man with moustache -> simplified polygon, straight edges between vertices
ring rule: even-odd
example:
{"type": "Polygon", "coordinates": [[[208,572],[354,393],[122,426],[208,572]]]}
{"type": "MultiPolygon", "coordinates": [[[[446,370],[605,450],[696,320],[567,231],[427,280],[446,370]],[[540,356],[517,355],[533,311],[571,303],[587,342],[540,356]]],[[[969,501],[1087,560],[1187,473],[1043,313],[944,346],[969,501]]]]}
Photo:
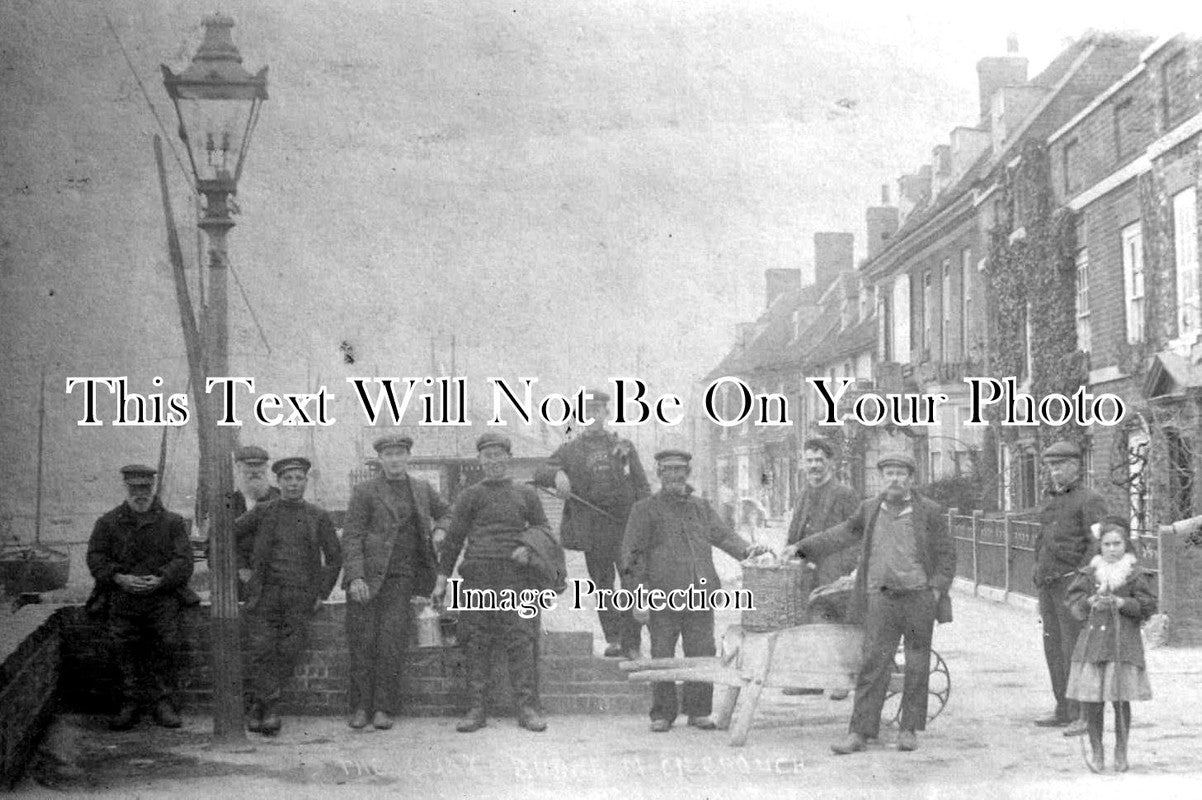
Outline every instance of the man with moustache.
{"type": "Polygon", "coordinates": [[[1039,512],[1040,530],[1035,542],[1035,566],[1033,578],[1037,590],[1045,656],[1056,704],[1052,715],[1034,722],[1039,727],[1065,727],[1064,736],[1084,735],[1086,724],[1080,719],[1078,702],[1065,696],[1072,654],[1083,624],[1070,613],[1066,601],[1067,591],[1078,570],[1087,565],[1095,551],[1091,527],[1107,515],[1104,499],[1097,493],[1085,487],[1081,479],[1081,451],[1075,444],[1061,440],[1044,449],[1042,457],[1049,479],[1047,498],[1039,512]]]}
{"type": "Polygon", "coordinates": [[[332,519],[325,510],[303,500],[311,464],[307,458],[297,456],[278,460],[271,467],[277,478],[281,495],[278,499],[259,504],[235,521],[236,541],[244,545],[239,552],[240,567],[252,571],[247,590],[246,617],[251,649],[250,690],[251,698],[249,730],[273,737],[283,726],[276,709],[283,690],[307,644],[309,620],[334,587],[342,564],[342,552],[332,519]]]}
{"type": "MultiPolygon", "coordinates": [[[[621,572],[622,542],[631,506],[650,494],[649,484],[633,443],[605,429],[610,394],[595,390],[587,394],[582,432],[574,439],[560,446],[534,476],[535,485],[554,488],[565,502],[559,535],[564,548],[584,551],[589,579],[599,589],[612,589],[621,572]]],[[[629,611],[599,610],[598,615],[607,644],[604,654],[608,657],[639,658],[641,651],[641,628],[629,611]]]]}
{"type": "Polygon", "coordinates": [[[127,496],[125,502],[98,518],[90,538],[86,559],[96,584],[86,607],[97,616],[106,616],[121,675],[120,711],[109,723],[113,730],[127,730],[135,725],[143,707],[152,707],[156,723],[173,729],[182,725],[172,698],[176,687],[176,656],[181,643],[179,616],[181,605],[197,601],[187,585],[193,570],[192,552],[183,517],[167,511],[153,490],[156,470],[147,466],[134,464],[120,468],[127,496]]]}
{"type": "Polygon", "coordinates": [[[437,564],[434,540],[443,536],[449,521],[449,506],[429,483],[407,473],[413,442],[409,436],[389,433],[374,442],[382,474],[353,487],[344,526],[343,541],[346,557],[343,583],[347,591],[346,626],[350,665],[348,726],[360,730],[370,724],[377,730],[391,729],[400,706],[401,674],[411,628],[411,597],[428,595],[434,586],[437,564]]]}
{"type": "MultiPolygon", "coordinates": [[[[241,447],[235,452],[236,478],[241,487],[230,494],[230,501],[233,518],[236,519],[258,504],[279,498],[280,490],[268,481],[267,474],[268,452],[261,447],[250,445],[241,447]]],[[[238,569],[239,583],[239,600],[245,600],[246,584],[251,575],[249,568],[238,569]]],[[[252,543],[240,542],[235,547],[249,551],[252,543]]]]}
{"type": "MultiPolygon", "coordinates": [[[[786,548],[782,553],[783,557],[790,558],[796,553],[797,545],[801,540],[826,530],[850,518],[855,512],[861,499],[853,490],[835,479],[834,457],[836,453],[834,445],[825,438],[815,437],[806,440],[803,449],[806,486],[803,490],[798,506],[789,525],[786,548]]],[[[854,548],[846,548],[821,559],[817,566],[817,585],[826,585],[854,570],[859,554],[854,548]]]]}
{"type": "MultiPolygon", "coordinates": [[[[658,493],[633,505],[622,544],[627,588],[645,587],[647,591],[661,590],[666,594],[692,587],[707,593],[721,587],[712,556],[712,547],[717,547],[740,561],[768,551],[767,545],[749,544],[724,523],[706,500],[695,496],[687,480],[691,471],[691,454],[683,450],[669,449],[656,453],[656,471],[662,486],[658,493]]],[[[635,620],[649,626],[652,658],[674,658],[679,638],[685,657],[716,655],[713,609],[634,609],[635,620]]],[[[689,726],[711,731],[716,727],[710,716],[712,709],[712,684],[695,682],[685,683],[679,699],[675,682],[655,682],[650,716],[652,732],[668,732],[681,709],[689,726]]]]}
{"type": "Polygon", "coordinates": [[[905,669],[897,750],[905,752],[917,749],[916,732],[926,727],[930,652],[934,622],[951,622],[949,589],[955,574],[956,553],[942,507],[912,491],[917,465],[909,455],[885,455],[877,463],[885,488],[880,496],[864,500],[850,519],[817,535],[799,541],[796,552],[804,558],[820,558],[852,544],[860,544],[860,558],[847,621],[864,625],[862,660],[848,736],[831,748],[839,756],[864,750],[868,738],[876,738],[899,640],[904,640],[905,669]]]}

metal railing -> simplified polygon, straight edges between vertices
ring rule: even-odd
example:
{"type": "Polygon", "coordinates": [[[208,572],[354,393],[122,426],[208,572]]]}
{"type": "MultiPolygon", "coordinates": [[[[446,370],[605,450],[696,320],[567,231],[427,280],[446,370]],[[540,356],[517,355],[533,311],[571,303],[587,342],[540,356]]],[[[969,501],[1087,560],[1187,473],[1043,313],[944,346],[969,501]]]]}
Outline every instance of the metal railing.
{"type": "MultiPolygon", "coordinates": [[[[983,586],[1001,590],[1004,596],[1014,593],[1034,598],[1035,542],[1041,528],[1040,523],[1026,515],[1005,514],[987,516],[980,509],[966,516],[951,508],[947,513],[948,525],[956,547],[958,576],[973,583],[975,591],[983,586]]],[[[1154,588],[1159,591],[1160,559],[1159,538],[1155,530],[1137,530],[1140,565],[1152,573],[1154,588]]]]}

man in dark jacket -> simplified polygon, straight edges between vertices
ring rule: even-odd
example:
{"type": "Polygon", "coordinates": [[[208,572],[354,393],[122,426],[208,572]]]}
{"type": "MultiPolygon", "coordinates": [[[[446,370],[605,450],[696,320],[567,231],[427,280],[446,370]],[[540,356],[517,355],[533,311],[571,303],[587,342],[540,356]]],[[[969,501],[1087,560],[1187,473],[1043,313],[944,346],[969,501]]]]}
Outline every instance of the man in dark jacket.
{"type": "MultiPolygon", "coordinates": [[[[589,578],[598,589],[613,589],[615,578],[620,576],[622,540],[631,506],[651,493],[645,474],[632,443],[606,430],[604,426],[610,398],[606,392],[594,391],[585,406],[587,423],[576,438],[560,446],[533,478],[536,485],[554,487],[565,503],[561,525],[560,538],[564,548],[584,551],[589,578]]],[[[597,611],[607,644],[605,656],[639,658],[641,646],[641,629],[630,613],[610,609],[597,611]]]]}
{"type": "Polygon", "coordinates": [[[930,653],[934,623],[951,621],[949,589],[955,574],[956,553],[942,507],[912,491],[917,464],[907,454],[883,456],[877,464],[886,487],[881,496],[865,500],[849,520],[816,536],[802,540],[797,551],[805,558],[824,556],[850,544],[861,543],[861,553],[848,620],[865,624],[861,668],[857,679],[855,701],[847,738],[831,747],[839,755],[865,750],[867,738],[876,738],[899,640],[904,640],[905,668],[898,749],[907,752],[917,748],[916,731],[926,728],[930,653]]]}
{"type": "MultiPolygon", "coordinates": [[[[788,529],[787,546],[781,556],[788,558],[795,552],[797,543],[803,539],[826,530],[850,518],[855,512],[861,499],[852,489],[841,483],[834,476],[835,447],[828,439],[816,437],[806,440],[803,447],[806,484],[788,529]]],[[[825,557],[817,565],[817,585],[826,585],[854,570],[859,554],[853,546],[825,557]]]]}
{"type": "Polygon", "coordinates": [[[433,536],[442,536],[448,523],[449,506],[429,483],[407,473],[413,440],[406,435],[392,434],[379,437],[374,444],[383,474],[353,487],[342,536],[346,555],[344,585],[347,591],[346,627],[350,660],[349,725],[359,730],[370,722],[376,729],[391,729],[400,704],[401,674],[411,628],[411,597],[429,595],[434,585],[437,563],[433,536]]]}
{"type": "Polygon", "coordinates": [[[272,466],[281,490],[281,498],[259,504],[235,521],[236,541],[244,545],[239,554],[240,567],[251,571],[247,592],[246,613],[251,649],[251,707],[248,728],[269,737],[279,733],[282,723],[275,709],[284,687],[307,644],[309,620],[336,584],[343,558],[334,525],[328,513],[303,499],[311,462],[302,456],[279,459],[272,466]]]}
{"type": "MultiPolygon", "coordinates": [[[[536,491],[526,484],[517,484],[507,475],[512,449],[508,437],[488,432],[477,439],[478,458],[484,472],[484,479],[464,490],[455,503],[450,530],[441,553],[439,573],[433,596],[440,602],[461,552],[464,560],[459,568],[463,589],[516,595],[545,584],[545,577],[535,566],[536,555],[527,532],[540,528],[549,533],[548,522],[536,491]]],[[[520,727],[535,732],[544,732],[547,726],[538,709],[537,616],[524,616],[515,608],[462,609],[459,620],[467,663],[468,712],[456,727],[461,733],[473,733],[486,725],[487,696],[493,664],[503,651],[506,657],[520,727]]],[[[542,535],[540,549],[554,550],[559,546],[542,535]]],[[[550,561],[558,560],[552,551],[550,561]]]]}
{"type": "Polygon", "coordinates": [[[179,615],[181,604],[196,600],[187,585],[193,570],[192,551],[182,516],[167,511],[153,491],[155,469],[140,465],[129,465],[120,469],[128,495],[126,501],[97,520],[89,541],[86,561],[96,583],[87,608],[107,618],[122,678],[122,695],[119,713],[109,723],[114,730],[126,730],[134,725],[144,704],[153,708],[156,722],[166,727],[179,727],[181,723],[172,697],[176,687],[176,658],[180,645],[179,615]]]}
{"type": "Polygon", "coordinates": [[[1078,570],[1087,564],[1094,553],[1091,527],[1106,516],[1105,502],[1101,496],[1083,485],[1080,473],[1081,453],[1077,445],[1062,440],[1044,450],[1043,459],[1049,478],[1047,498],[1039,513],[1040,531],[1035,543],[1034,583],[1038,591],[1039,610],[1042,623],[1044,651],[1056,704],[1053,714],[1034,723],[1042,727],[1066,727],[1065,736],[1085,734],[1086,725],[1079,717],[1079,705],[1065,695],[1072,653],[1082,626],[1066,606],[1066,593],[1078,570]]]}
{"type": "MultiPolygon", "coordinates": [[[[766,546],[749,544],[722,522],[708,501],[694,496],[687,480],[691,470],[691,453],[670,448],[655,455],[660,492],[635,504],[628,520],[622,551],[629,589],[643,586],[648,591],[661,590],[666,594],[692,588],[708,594],[721,587],[711,554],[714,546],[740,560],[768,551],[766,546]]],[[[674,658],[679,639],[685,656],[713,656],[716,651],[714,639],[714,615],[712,609],[641,609],[635,609],[636,620],[649,623],[652,658],[674,658]]],[[[688,725],[711,731],[716,726],[709,716],[712,709],[712,684],[686,682],[679,703],[675,682],[655,682],[650,713],[652,732],[668,732],[681,709],[687,717],[688,725]]]]}

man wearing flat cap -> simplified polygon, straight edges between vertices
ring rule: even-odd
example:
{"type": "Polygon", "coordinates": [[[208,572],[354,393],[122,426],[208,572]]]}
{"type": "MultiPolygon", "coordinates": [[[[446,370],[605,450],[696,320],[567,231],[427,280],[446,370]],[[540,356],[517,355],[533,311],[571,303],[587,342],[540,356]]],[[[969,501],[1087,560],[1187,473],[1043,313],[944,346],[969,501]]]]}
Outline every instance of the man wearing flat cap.
{"type": "Polygon", "coordinates": [[[250,570],[246,607],[251,654],[249,729],[269,737],[278,733],[282,724],[276,709],[284,688],[306,646],[310,619],[334,587],[342,564],[342,552],[330,514],[304,499],[311,461],[300,456],[280,459],[272,464],[281,495],[278,499],[258,504],[234,522],[235,537],[239,545],[239,567],[250,570]]]}
{"type": "MultiPolygon", "coordinates": [[[[564,548],[584,551],[589,579],[600,589],[612,589],[620,576],[622,539],[633,503],[650,495],[650,487],[633,443],[607,430],[605,424],[610,397],[605,391],[593,390],[585,405],[587,424],[582,424],[579,435],[559,447],[533,477],[536,485],[554,488],[565,502],[561,524],[560,537],[564,548]]],[[[597,611],[607,644],[605,656],[638,658],[641,650],[641,629],[630,613],[610,609],[597,611]]]]}
{"type": "MultiPolygon", "coordinates": [[[[661,483],[660,492],[633,505],[626,528],[622,552],[627,588],[644,586],[648,592],[661,589],[665,594],[692,588],[706,594],[721,587],[713,561],[712,548],[717,547],[740,561],[768,550],[766,546],[747,543],[722,521],[708,501],[695,496],[687,480],[691,471],[691,453],[669,448],[655,454],[657,476],[661,483]]],[[[679,639],[685,657],[715,655],[713,609],[635,609],[636,619],[649,625],[652,658],[674,658],[679,639]]],[[[689,726],[712,731],[712,684],[686,682],[679,697],[674,682],[656,682],[653,687],[653,700],[650,712],[652,732],[668,732],[680,711],[686,715],[689,726]]]]}
{"type": "MultiPolygon", "coordinates": [[[[484,472],[484,479],[464,490],[456,500],[447,539],[440,555],[439,573],[433,597],[440,600],[462,551],[464,561],[458,566],[464,590],[492,590],[498,594],[548,588],[535,568],[535,549],[557,549],[538,495],[532,486],[516,483],[507,475],[512,452],[509,438],[490,431],[477,439],[478,460],[484,472]]],[[[543,732],[547,726],[538,708],[537,616],[524,619],[516,609],[504,610],[462,610],[459,619],[467,662],[468,712],[456,727],[459,732],[472,733],[485,726],[491,668],[503,652],[507,662],[519,726],[534,732],[543,732]]]]}
{"type": "Polygon", "coordinates": [[[1067,592],[1078,570],[1087,565],[1094,554],[1091,527],[1106,516],[1105,500],[1099,494],[1084,486],[1081,473],[1081,451],[1077,445],[1061,440],[1045,449],[1041,457],[1048,476],[1046,500],[1039,510],[1040,529],[1035,542],[1034,582],[1037,589],[1045,655],[1056,705],[1052,714],[1035,722],[1039,727],[1065,727],[1065,736],[1083,735],[1087,727],[1080,717],[1078,702],[1065,696],[1072,654],[1082,625],[1071,613],[1066,604],[1067,592]]]}
{"type": "Polygon", "coordinates": [[[899,641],[904,641],[905,669],[897,750],[905,752],[917,749],[916,732],[925,728],[927,712],[930,652],[934,622],[951,622],[950,586],[955,574],[956,553],[942,507],[912,490],[917,470],[914,459],[905,453],[881,457],[877,464],[885,488],[880,496],[864,500],[849,520],[799,543],[797,552],[807,559],[823,556],[854,543],[860,546],[855,586],[848,613],[848,623],[864,623],[861,668],[856,680],[855,699],[847,738],[831,747],[836,754],[842,755],[865,750],[867,739],[878,737],[881,714],[899,641]]]}
{"type": "MultiPolygon", "coordinates": [[[[835,479],[835,447],[828,439],[815,437],[806,440],[803,447],[806,484],[795,512],[789,525],[786,550],[781,554],[788,559],[796,552],[796,544],[806,538],[828,529],[850,518],[855,512],[861,499],[852,489],[835,479]]],[[[825,585],[853,571],[858,560],[858,553],[853,546],[821,558],[817,566],[816,583],[825,585]]]]}
{"type": "Polygon", "coordinates": [[[437,564],[434,538],[442,538],[448,524],[449,506],[429,483],[407,473],[413,440],[402,434],[385,434],[373,443],[382,470],[380,475],[353,487],[343,530],[345,561],[343,584],[347,592],[346,627],[350,661],[348,701],[349,709],[348,725],[358,730],[370,724],[380,731],[391,728],[400,709],[401,673],[410,635],[411,597],[428,595],[434,586],[437,564]]]}
{"type": "Polygon", "coordinates": [[[96,582],[87,609],[107,619],[121,675],[120,711],[109,723],[114,730],[124,730],[134,726],[143,707],[153,708],[155,722],[166,727],[179,727],[181,723],[175,706],[176,658],[181,642],[179,619],[181,606],[198,601],[187,585],[193,569],[191,548],[183,518],[166,510],[154,490],[156,469],[134,464],[120,469],[127,497],[123,503],[97,519],[89,541],[86,562],[96,582]]]}
{"type": "MultiPolygon", "coordinates": [[[[261,502],[277,499],[280,495],[279,489],[268,481],[267,477],[269,456],[266,450],[257,446],[250,445],[239,447],[235,452],[235,478],[240,487],[230,494],[231,518],[236,519],[261,502]]],[[[239,601],[246,600],[246,583],[250,578],[250,569],[244,568],[239,570],[239,601]]],[[[252,547],[251,543],[244,542],[235,544],[238,549],[245,549],[248,553],[252,547]]]]}

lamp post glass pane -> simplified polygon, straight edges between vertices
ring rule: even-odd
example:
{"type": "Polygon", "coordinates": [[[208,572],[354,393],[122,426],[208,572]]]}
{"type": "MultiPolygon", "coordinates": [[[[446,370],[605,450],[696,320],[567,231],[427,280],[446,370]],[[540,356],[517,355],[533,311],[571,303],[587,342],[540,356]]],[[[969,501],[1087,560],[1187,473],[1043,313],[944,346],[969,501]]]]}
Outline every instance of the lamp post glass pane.
{"type": "Polygon", "coordinates": [[[235,178],[245,150],[244,136],[247,131],[247,120],[257,102],[240,99],[182,99],[178,100],[181,121],[187,136],[186,142],[192,154],[199,180],[235,178]]]}

